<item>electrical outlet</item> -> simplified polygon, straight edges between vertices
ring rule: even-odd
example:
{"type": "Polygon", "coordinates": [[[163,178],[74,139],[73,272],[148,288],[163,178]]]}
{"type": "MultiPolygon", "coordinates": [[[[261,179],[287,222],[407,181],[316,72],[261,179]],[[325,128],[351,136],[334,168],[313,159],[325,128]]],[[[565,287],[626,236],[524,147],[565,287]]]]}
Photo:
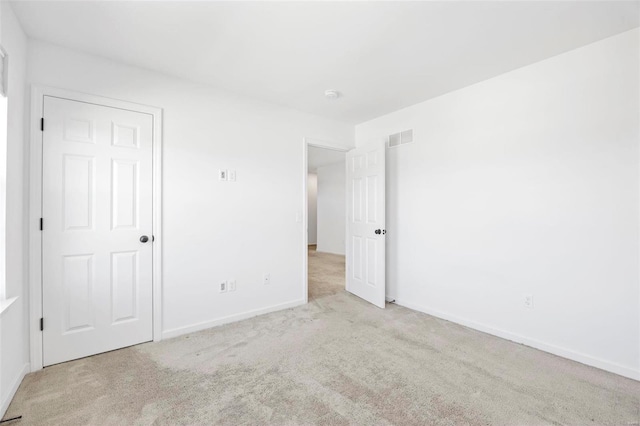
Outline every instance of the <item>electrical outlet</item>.
{"type": "Polygon", "coordinates": [[[236,171],[234,170],[228,170],[227,175],[229,181],[236,181],[236,171]]]}
{"type": "Polygon", "coordinates": [[[271,278],[269,273],[265,274],[264,275],[263,280],[263,284],[265,285],[269,285],[270,283],[270,278],[271,278]]]}
{"type": "Polygon", "coordinates": [[[220,169],[218,172],[219,180],[222,181],[227,181],[228,179],[228,174],[227,170],[220,169]]]}
{"type": "Polygon", "coordinates": [[[219,288],[220,293],[222,293],[227,292],[228,288],[228,283],[225,281],[221,282],[220,281],[219,288]]]}
{"type": "Polygon", "coordinates": [[[231,292],[235,292],[236,290],[236,281],[234,280],[229,280],[228,283],[228,290],[231,292]]]}
{"type": "Polygon", "coordinates": [[[524,294],[523,298],[524,304],[524,306],[530,309],[533,309],[534,306],[533,301],[533,295],[531,294],[524,294]]]}

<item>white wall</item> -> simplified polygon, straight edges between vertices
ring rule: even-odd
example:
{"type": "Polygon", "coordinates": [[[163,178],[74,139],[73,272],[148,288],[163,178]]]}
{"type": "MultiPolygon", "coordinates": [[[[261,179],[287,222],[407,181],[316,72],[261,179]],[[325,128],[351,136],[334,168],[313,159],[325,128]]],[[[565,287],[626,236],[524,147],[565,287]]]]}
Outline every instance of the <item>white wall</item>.
{"type": "Polygon", "coordinates": [[[317,168],[318,192],[317,202],[318,208],[318,234],[317,251],[345,255],[345,241],[346,217],[345,162],[325,166],[317,168]]]}
{"type": "Polygon", "coordinates": [[[308,244],[317,244],[317,187],[318,183],[317,174],[313,173],[309,173],[307,179],[307,191],[308,203],[307,207],[308,215],[308,244]]]}
{"type": "Polygon", "coordinates": [[[24,142],[27,39],[12,11],[9,2],[0,2],[0,42],[9,55],[8,89],[8,126],[6,160],[7,158],[6,226],[6,298],[18,298],[0,316],[0,417],[3,415],[24,374],[28,371],[28,296],[26,254],[26,171],[24,161],[28,147],[24,142]]]}
{"type": "Polygon", "coordinates": [[[334,141],[348,146],[353,143],[353,126],[240,97],[200,85],[39,42],[29,44],[29,83],[63,88],[160,107],[164,109],[163,214],[164,249],[163,270],[163,326],[165,338],[256,313],[303,303],[305,297],[302,282],[304,253],[301,242],[304,238],[302,222],[297,222],[304,208],[302,181],[303,172],[303,137],[334,141]],[[219,168],[236,170],[237,182],[219,182],[216,174],[219,168]],[[221,280],[237,280],[237,292],[218,293],[218,285],[221,280]],[[262,285],[264,273],[271,273],[271,286],[262,285]]]}
{"type": "Polygon", "coordinates": [[[401,304],[640,380],[639,207],[639,33],[636,29],[396,112],[356,126],[357,145],[413,127],[415,143],[388,150],[387,219],[387,292],[401,304]],[[529,293],[534,296],[534,309],[525,308],[522,295],[529,293]]]}

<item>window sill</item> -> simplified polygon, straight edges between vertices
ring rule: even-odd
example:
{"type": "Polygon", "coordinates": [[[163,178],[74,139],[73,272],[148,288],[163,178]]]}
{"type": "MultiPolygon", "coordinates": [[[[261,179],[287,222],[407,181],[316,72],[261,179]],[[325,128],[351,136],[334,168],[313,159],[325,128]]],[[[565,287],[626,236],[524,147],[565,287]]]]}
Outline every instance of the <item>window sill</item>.
{"type": "Polygon", "coordinates": [[[17,300],[18,300],[18,297],[14,297],[8,299],[0,300],[0,316],[2,316],[5,311],[7,311],[10,306],[17,300]]]}

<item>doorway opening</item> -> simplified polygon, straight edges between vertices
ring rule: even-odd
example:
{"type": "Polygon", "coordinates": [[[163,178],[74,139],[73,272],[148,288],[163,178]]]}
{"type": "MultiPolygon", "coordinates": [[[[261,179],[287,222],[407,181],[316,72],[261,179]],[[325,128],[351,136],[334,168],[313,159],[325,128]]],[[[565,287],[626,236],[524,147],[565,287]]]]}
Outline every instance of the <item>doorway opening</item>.
{"type": "Polygon", "coordinates": [[[345,291],[345,260],[346,248],[345,244],[346,230],[346,162],[346,150],[314,144],[307,144],[307,177],[306,181],[307,205],[307,290],[308,301],[313,302],[326,298],[345,291]]]}
{"type": "Polygon", "coordinates": [[[303,298],[307,302],[323,295],[329,297],[342,293],[339,289],[343,288],[348,292],[380,308],[385,308],[386,290],[386,231],[385,227],[386,207],[386,142],[382,140],[373,141],[351,150],[324,143],[317,143],[305,138],[303,142],[303,227],[303,298]],[[335,166],[335,170],[328,176],[336,190],[343,189],[343,195],[326,196],[323,170],[324,166],[335,166]],[[336,262],[334,268],[335,275],[326,273],[332,267],[322,262],[325,255],[341,256],[342,263],[336,262]],[[333,200],[335,216],[324,222],[326,198],[333,200]],[[309,225],[309,203],[313,208],[314,202],[308,198],[308,192],[315,193],[315,229],[312,216],[309,225]],[[323,241],[324,237],[331,237],[329,244],[323,241]],[[329,224],[329,228],[323,227],[323,223],[329,224]],[[339,274],[344,278],[339,280],[339,274]]]}

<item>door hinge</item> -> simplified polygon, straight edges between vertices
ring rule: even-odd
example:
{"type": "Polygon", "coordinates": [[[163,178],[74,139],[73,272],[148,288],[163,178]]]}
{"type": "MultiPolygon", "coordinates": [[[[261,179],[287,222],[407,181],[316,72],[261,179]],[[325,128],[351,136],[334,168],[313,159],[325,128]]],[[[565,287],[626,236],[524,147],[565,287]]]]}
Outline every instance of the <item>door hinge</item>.
{"type": "Polygon", "coordinates": [[[40,218],[39,226],[41,231],[43,230],[43,218],[40,218]]]}
{"type": "Polygon", "coordinates": [[[40,331],[43,331],[44,323],[43,318],[40,318],[40,331]]]}
{"type": "Polygon", "coordinates": [[[40,125],[41,132],[42,131],[44,131],[44,118],[41,118],[40,125]]]}

